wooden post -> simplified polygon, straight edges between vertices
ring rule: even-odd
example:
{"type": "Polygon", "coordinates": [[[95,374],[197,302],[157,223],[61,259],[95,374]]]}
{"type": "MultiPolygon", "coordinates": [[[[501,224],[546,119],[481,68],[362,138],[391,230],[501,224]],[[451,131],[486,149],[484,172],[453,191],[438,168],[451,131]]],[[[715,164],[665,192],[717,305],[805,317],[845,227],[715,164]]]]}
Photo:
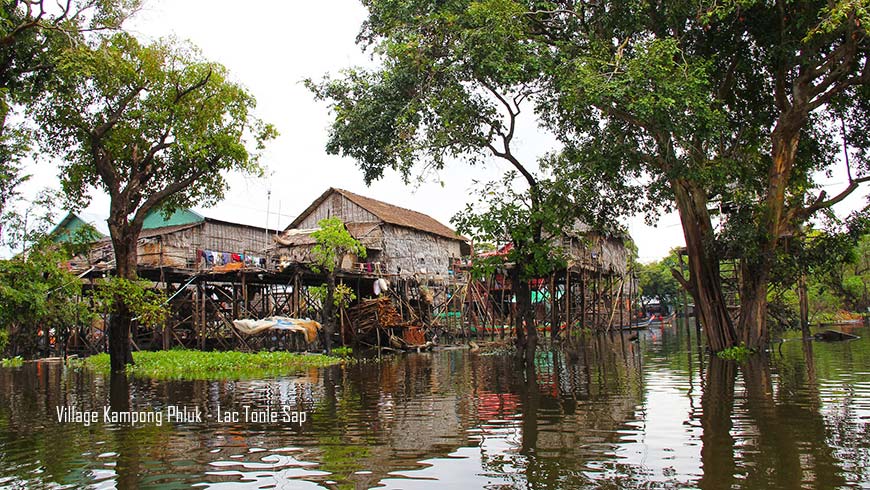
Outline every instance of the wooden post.
{"type": "Polygon", "coordinates": [[[300,296],[299,292],[300,284],[299,272],[298,271],[294,273],[293,295],[292,298],[293,303],[292,310],[293,314],[291,315],[294,317],[300,316],[300,296]]]}
{"type": "Polygon", "coordinates": [[[624,325],[623,314],[623,292],[625,283],[623,279],[620,283],[618,294],[619,302],[618,300],[619,310],[619,326],[621,330],[624,325]]]}
{"type": "Polygon", "coordinates": [[[586,328],[586,310],[587,306],[586,299],[586,283],[587,275],[585,269],[581,269],[580,274],[580,328],[582,329],[586,328]]]}
{"type": "Polygon", "coordinates": [[[572,296],[571,274],[570,268],[566,268],[565,291],[565,307],[567,336],[570,338],[572,331],[572,326],[573,322],[572,315],[573,300],[572,296]]]}
{"type": "Polygon", "coordinates": [[[558,316],[557,312],[556,291],[556,272],[553,271],[550,278],[550,306],[551,310],[550,315],[550,321],[551,337],[552,341],[556,341],[559,335],[558,316]]]}
{"type": "Polygon", "coordinates": [[[597,330],[598,326],[598,310],[600,301],[599,300],[599,274],[596,270],[595,278],[593,286],[593,301],[592,324],[592,328],[597,330]]]}
{"type": "Polygon", "coordinates": [[[803,271],[799,276],[798,287],[800,315],[800,322],[802,334],[805,339],[811,337],[810,332],[808,318],[808,303],[807,280],[806,275],[803,271]]]}
{"type": "Polygon", "coordinates": [[[240,272],[241,280],[241,284],[243,303],[243,310],[242,312],[246,317],[250,315],[249,312],[249,302],[246,275],[244,272],[240,272]]]}

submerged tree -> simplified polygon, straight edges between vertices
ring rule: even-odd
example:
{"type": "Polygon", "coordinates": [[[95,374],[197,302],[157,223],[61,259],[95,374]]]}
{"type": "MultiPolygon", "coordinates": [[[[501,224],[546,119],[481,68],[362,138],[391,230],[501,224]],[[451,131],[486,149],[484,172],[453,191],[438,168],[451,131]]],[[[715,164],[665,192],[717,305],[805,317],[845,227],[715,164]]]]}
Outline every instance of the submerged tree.
{"type": "MultiPolygon", "coordinates": [[[[311,237],[315,239],[316,244],[312,250],[312,254],[318,266],[325,272],[327,280],[325,298],[323,302],[323,310],[325,341],[325,350],[330,354],[332,347],[332,337],[335,331],[334,325],[335,317],[333,311],[336,301],[336,273],[346,255],[351,254],[355,255],[359,258],[366,258],[366,248],[351,235],[340,218],[335,217],[321,219],[318,223],[319,229],[313,232],[311,237]]],[[[348,292],[342,289],[341,296],[345,296],[348,292]]]]}
{"type": "MultiPolygon", "coordinates": [[[[227,185],[224,175],[226,171],[259,172],[258,157],[265,141],[275,136],[274,129],[252,116],[255,100],[245,89],[229,80],[227,70],[221,65],[203,60],[197,50],[168,40],[144,45],[128,34],[121,33],[103,39],[95,46],[81,46],[64,54],[59,64],[60,77],[38,108],[36,116],[44,128],[41,143],[54,155],[63,158],[61,184],[73,207],[84,205],[92,189],[104,190],[110,197],[109,226],[118,277],[130,281],[137,278],[137,242],[145,217],[153,209],[162,209],[167,212],[182,206],[212,204],[222,197],[227,185]]],[[[120,297],[109,326],[109,348],[113,372],[132,362],[129,340],[131,312],[120,297]]]]}
{"type": "Polygon", "coordinates": [[[553,104],[539,107],[564,142],[587,160],[607,161],[627,177],[652,179],[645,196],[650,207],[674,206],[680,215],[688,251],[690,278],[683,284],[692,294],[711,348],[717,351],[741,342],[758,349],[767,339],[766,321],[767,291],[781,241],[817,212],[834,205],[868,179],[851,169],[845,189],[831,198],[814,183],[813,174],[833,167],[838,149],[830,130],[841,125],[853,165],[867,171],[867,93],[870,77],[865,2],[786,2],[730,1],[713,3],[690,1],[661,4],[648,2],[580,4],[559,1],[530,5],[525,14],[530,39],[550,45],[555,69],[546,73],[553,104]],[[717,201],[740,212],[729,216],[734,229],[740,229],[741,304],[739,324],[734,325],[726,309],[720,282],[717,237],[708,208],[717,201]]]}

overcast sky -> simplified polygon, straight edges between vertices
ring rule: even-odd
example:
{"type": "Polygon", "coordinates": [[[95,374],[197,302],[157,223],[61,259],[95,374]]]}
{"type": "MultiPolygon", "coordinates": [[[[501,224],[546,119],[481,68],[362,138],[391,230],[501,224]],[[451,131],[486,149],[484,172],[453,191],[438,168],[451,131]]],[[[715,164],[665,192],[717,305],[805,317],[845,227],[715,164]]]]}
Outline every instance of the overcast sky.
{"type": "MultiPolygon", "coordinates": [[[[228,176],[232,187],[224,202],[201,212],[207,216],[261,226],[284,228],[317,197],[329,187],[338,187],[428,214],[448,225],[451,216],[466,205],[473,179],[487,181],[499,178],[508,167],[495,159],[489,164],[473,168],[458,162],[451,165],[438,176],[440,181],[407,186],[393,173],[367,188],[354,161],[325,154],[325,146],[330,118],[326,105],[316,101],[300,82],[307,77],[316,78],[355,65],[371,65],[372,61],[354,42],[366,12],[357,0],[323,0],[312,2],[271,1],[252,3],[221,0],[146,0],[146,8],[127,25],[130,30],[142,39],[173,35],[199,46],[206,57],[226,65],[236,79],[256,96],[258,117],[277,126],[281,136],[269,144],[262,163],[267,167],[267,177],[263,179],[234,175],[228,176]]],[[[640,217],[627,220],[629,231],[639,246],[641,260],[647,262],[664,256],[672,247],[684,245],[678,218],[669,213],[661,217],[656,228],[646,226],[640,217]]],[[[518,133],[517,149],[523,158],[533,159],[553,149],[553,141],[531,121],[526,121],[518,133]]],[[[27,170],[35,176],[23,189],[25,196],[33,195],[37,189],[58,182],[53,165],[40,164],[27,170]]],[[[86,215],[106,217],[108,213],[108,197],[96,195],[86,215]]],[[[859,195],[840,206],[840,212],[846,212],[863,202],[859,195]]],[[[834,175],[829,194],[842,186],[843,176],[834,175]]]]}

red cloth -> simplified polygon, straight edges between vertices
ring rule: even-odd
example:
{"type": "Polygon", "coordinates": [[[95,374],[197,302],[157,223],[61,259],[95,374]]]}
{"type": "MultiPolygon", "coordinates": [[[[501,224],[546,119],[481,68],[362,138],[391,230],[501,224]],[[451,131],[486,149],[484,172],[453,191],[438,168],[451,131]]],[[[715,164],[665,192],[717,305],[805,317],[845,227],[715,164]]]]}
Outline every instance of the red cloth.
{"type": "Polygon", "coordinates": [[[241,256],[238,254],[231,254],[232,260],[235,262],[241,262],[241,256]]]}

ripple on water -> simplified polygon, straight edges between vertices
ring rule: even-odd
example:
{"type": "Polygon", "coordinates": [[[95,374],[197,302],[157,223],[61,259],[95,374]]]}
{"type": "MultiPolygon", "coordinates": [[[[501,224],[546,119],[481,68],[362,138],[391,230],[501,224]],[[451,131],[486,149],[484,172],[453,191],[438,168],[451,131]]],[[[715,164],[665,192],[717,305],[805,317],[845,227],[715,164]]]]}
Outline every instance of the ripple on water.
{"type": "Polygon", "coordinates": [[[306,376],[244,382],[130,382],[130,401],[136,406],[196,405],[204,410],[254,408],[303,407],[310,417],[302,427],[264,424],[172,424],[144,427],[59,425],[52,422],[52,406],[58,400],[73,399],[83,407],[98,408],[108,400],[107,383],[86,373],[53,371],[51,366],[41,377],[24,369],[14,376],[0,368],[0,487],[74,487],[111,488],[125,485],[215,488],[285,487],[298,488],[336,487],[426,489],[433,488],[691,488],[700,486],[705,474],[721,479],[723,487],[759,488],[804,486],[822,488],[870,486],[870,372],[870,335],[847,346],[814,344],[815,371],[808,370],[800,344],[786,345],[767,370],[717,363],[696,350],[683,329],[656,329],[654,342],[644,337],[639,348],[600,340],[576,355],[560,357],[541,352],[537,379],[527,380],[508,356],[474,356],[462,351],[404,356],[386,361],[315,371],[306,376]],[[798,470],[790,477],[779,469],[796,462],[798,470]]]}

